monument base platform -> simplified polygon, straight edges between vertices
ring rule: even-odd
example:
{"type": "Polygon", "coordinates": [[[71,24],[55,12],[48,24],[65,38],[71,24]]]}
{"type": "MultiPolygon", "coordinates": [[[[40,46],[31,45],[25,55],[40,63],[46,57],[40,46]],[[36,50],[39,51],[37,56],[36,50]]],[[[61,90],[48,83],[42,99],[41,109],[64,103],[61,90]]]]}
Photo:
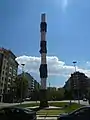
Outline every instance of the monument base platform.
{"type": "Polygon", "coordinates": [[[41,89],[40,92],[40,108],[42,108],[49,107],[47,97],[47,90],[45,90],[41,89]]]}

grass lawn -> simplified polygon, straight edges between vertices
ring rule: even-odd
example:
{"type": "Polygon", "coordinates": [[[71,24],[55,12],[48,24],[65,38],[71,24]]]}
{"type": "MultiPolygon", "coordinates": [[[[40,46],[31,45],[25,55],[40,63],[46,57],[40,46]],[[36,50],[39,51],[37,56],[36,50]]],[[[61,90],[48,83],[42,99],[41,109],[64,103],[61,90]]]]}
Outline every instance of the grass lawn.
{"type": "MultiPolygon", "coordinates": [[[[64,107],[66,106],[64,105],[69,105],[69,102],[51,102],[53,103],[49,103],[49,106],[64,107]]],[[[20,107],[25,107],[23,108],[27,107],[30,107],[39,106],[39,103],[26,103],[28,104],[24,104],[14,105],[20,107]]],[[[72,110],[74,110],[82,106],[83,105],[80,105],[76,103],[72,103],[71,106],[67,107],[66,111],[67,109],[67,111],[72,110]]]]}
{"type": "MultiPolygon", "coordinates": [[[[49,103],[49,107],[50,106],[62,107],[62,109],[46,109],[48,110],[44,109],[37,112],[37,115],[58,115],[64,113],[68,113],[72,111],[77,109],[82,106],[82,105],[75,103],[73,103],[69,106],[65,107],[65,105],[69,105],[69,102],[51,102],[53,103],[49,103]]],[[[23,108],[30,107],[39,106],[39,103],[29,103],[27,104],[15,105],[19,107],[25,107],[23,108]]]]}
{"type": "Polygon", "coordinates": [[[50,105],[48,106],[53,106],[60,107],[64,107],[64,106],[69,104],[69,102],[52,102],[48,104],[50,105]]]}
{"type": "Polygon", "coordinates": [[[83,106],[83,105],[78,104],[76,103],[72,103],[72,105],[67,107],[66,109],[65,107],[65,112],[69,112],[68,113],[79,108],[83,106]]]}
{"type": "Polygon", "coordinates": [[[37,112],[37,115],[59,115],[60,113],[64,113],[66,111],[62,110],[41,110],[37,112]]]}
{"type": "Polygon", "coordinates": [[[25,107],[23,108],[30,107],[39,106],[39,103],[29,103],[25,104],[21,104],[17,105],[14,106],[21,107],[25,107]]]}
{"type": "MultiPolygon", "coordinates": [[[[49,104],[49,106],[50,106],[63,107],[64,107],[64,106],[69,104],[69,102],[52,102],[47,104],[49,104]]],[[[26,104],[22,104],[16,105],[14,106],[23,107],[30,107],[39,106],[39,103],[28,103],[26,104]]]]}
{"type": "MultiPolygon", "coordinates": [[[[52,110],[54,109],[50,110],[52,109],[48,110],[41,110],[37,112],[37,115],[58,115],[64,113],[68,113],[72,111],[77,109],[83,105],[80,105],[76,103],[72,103],[72,105],[67,107],[60,110],[61,109],[52,110]]],[[[65,103],[61,104],[60,102],[61,106],[65,106],[65,103]]]]}

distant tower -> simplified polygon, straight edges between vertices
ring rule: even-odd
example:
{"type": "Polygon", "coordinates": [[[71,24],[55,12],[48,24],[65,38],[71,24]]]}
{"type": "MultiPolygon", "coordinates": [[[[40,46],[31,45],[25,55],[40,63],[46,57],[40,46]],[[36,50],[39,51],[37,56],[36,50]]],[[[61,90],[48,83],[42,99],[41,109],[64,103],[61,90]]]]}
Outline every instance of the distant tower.
{"type": "Polygon", "coordinates": [[[48,106],[47,97],[46,91],[46,87],[47,73],[47,62],[46,58],[47,50],[46,41],[46,37],[47,27],[46,18],[45,14],[42,14],[41,17],[41,22],[40,27],[41,37],[40,48],[41,60],[40,71],[41,85],[41,91],[40,98],[41,96],[40,103],[40,107],[44,107],[48,106]]]}

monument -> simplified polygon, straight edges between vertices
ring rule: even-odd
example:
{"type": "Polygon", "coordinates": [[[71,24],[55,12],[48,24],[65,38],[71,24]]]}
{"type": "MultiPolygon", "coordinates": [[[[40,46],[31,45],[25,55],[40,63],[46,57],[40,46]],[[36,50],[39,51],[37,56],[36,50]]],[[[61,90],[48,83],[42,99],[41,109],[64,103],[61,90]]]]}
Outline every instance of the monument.
{"type": "Polygon", "coordinates": [[[47,92],[46,82],[47,80],[47,58],[46,60],[47,49],[46,34],[47,30],[46,15],[44,14],[42,14],[41,17],[40,29],[41,35],[40,47],[41,61],[40,70],[39,68],[40,73],[41,83],[40,98],[40,107],[48,107],[47,92]]]}

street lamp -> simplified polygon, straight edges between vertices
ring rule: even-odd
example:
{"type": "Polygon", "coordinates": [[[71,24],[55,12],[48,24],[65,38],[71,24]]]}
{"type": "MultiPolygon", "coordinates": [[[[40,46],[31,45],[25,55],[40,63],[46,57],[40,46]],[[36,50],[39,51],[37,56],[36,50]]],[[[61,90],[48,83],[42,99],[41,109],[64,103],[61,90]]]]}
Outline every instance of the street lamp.
{"type": "Polygon", "coordinates": [[[75,73],[76,71],[76,63],[78,62],[74,61],[73,62],[75,69],[75,73]]]}
{"type": "Polygon", "coordinates": [[[23,86],[23,82],[24,72],[24,68],[25,64],[21,64],[22,68],[22,72],[21,83],[21,99],[20,104],[22,102],[22,98],[23,86]]]}
{"type": "MultiPolygon", "coordinates": [[[[79,94],[79,84],[78,73],[77,73],[75,77],[77,79],[75,79],[77,83],[76,82],[77,86],[77,90],[78,98],[78,102],[80,105],[79,94]]],[[[73,62],[75,69],[75,74],[76,72],[76,63],[78,62],[74,61],[73,62]]]]}
{"type": "Polygon", "coordinates": [[[49,89],[51,85],[50,86],[50,81],[49,84],[49,89]]]}

